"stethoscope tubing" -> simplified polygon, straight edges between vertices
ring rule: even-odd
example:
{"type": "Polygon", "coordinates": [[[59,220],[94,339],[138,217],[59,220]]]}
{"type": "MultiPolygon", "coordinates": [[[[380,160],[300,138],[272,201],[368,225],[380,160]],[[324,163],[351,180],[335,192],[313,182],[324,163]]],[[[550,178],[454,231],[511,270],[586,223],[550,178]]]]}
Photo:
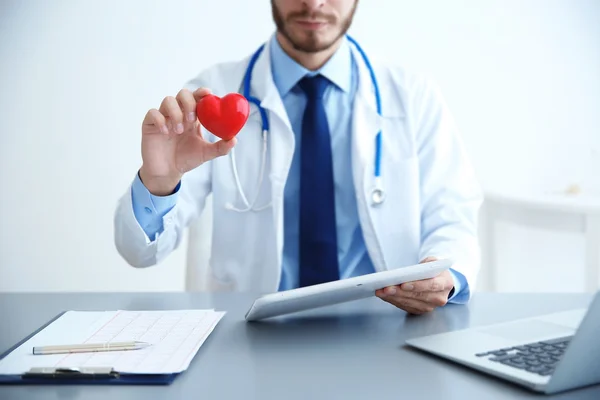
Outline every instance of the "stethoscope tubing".
{"type": "MultiPolygon", "coordinates": [[[[257,192],[252,203],[249,202],[244,192],[240,181],[235,159],[235,148],[230,152],[231,164],[237,188],[245,207],[241,209],[235,207],[230,203],[226,204],[226,208],[240,212],[255,211],[260,211],[270,207],[270,203],[258,208],[254,207],[258,199],[264,176],[266,164],[266,156],[268,137],[270,126],[266,111],[261,105],[261,101],[257,98],[250,95],[250,87],[254,65],[265,47],[263,43],[255,52],[249,61],[243,80],[243,96],[257,107],[260,113],[262,129],[262,151],[261,164],[258,181],[257,192]]],[[[374,165],[374,187],[371,193],[373,205],[380,205],[385,199],[385,193],[382,186],[381,172],[382,144],[382,133],[381,130],[376,134],[374,165]]],[[[381,100],[379,86],[372,66],[367,56],[355,39],[347,35],[348,40],[356,47],[367,67],[374,89],[374,94],[378,116],[382,116],[381,107],[381,100]]]]}

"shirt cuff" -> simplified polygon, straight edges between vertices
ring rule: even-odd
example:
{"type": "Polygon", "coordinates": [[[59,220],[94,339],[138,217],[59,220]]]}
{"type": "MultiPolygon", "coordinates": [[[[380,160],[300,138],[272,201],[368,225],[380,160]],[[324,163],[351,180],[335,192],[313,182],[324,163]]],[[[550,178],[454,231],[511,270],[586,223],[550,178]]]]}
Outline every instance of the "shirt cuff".
{"type": "Polygon", "coordinates": [[[178,183],[173,193],[167,196],[156,196],[150,193],[141,180],[138,173],[133,181],[131,191],[133,210],[137,221],[146,234],[151,240],[155,239],[157,234],[161,233],[163,229],[163,224],[162,219],[175,205],[177,201],[181,182],[178,183]]]}
{"type": "Polygon", "coordinates": [[[458,303],[466,303],[465,299],[468,298],[468,289],[469,291],[468,285],[466,279],[463,274],[451,268],[449,269],[450,273],[452,277],[454,286],[454,292],[447,302],[458,303]]]}

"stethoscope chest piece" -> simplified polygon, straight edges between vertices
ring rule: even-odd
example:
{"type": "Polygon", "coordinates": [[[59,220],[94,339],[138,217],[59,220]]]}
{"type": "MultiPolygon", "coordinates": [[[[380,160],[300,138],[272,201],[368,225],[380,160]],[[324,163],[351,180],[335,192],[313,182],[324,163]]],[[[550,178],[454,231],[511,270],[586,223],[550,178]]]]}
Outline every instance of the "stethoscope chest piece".
{"type": "Polygon", "coordinates": [[[385,199],[385,192],[380,188],[374,188],[371,193],[371,198],[373,206],[377,206],[383,203],[385,199]]]}

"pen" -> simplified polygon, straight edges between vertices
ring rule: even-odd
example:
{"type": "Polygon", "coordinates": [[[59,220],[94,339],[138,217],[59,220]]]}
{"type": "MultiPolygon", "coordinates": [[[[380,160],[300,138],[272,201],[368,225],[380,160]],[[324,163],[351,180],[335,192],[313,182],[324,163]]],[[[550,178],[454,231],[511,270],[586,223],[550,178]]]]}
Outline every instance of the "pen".
{"type": "Polygon", "coordinates": [[[142,349],[152,345],[149,343],[133,341],[127,342],[118,342],[98,343],[82,344],[60,345],[33,347],[33,355],[40,355],[57,354],[72,353],[99,352],[110,351],[118,351],[142,349]]]}

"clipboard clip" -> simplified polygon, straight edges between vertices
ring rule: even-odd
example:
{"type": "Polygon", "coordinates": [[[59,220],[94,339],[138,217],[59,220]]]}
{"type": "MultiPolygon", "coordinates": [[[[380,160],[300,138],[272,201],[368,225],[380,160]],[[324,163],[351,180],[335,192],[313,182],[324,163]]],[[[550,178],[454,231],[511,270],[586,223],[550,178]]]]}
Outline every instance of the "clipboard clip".
{"type": "Polygon", "coordinates": [[[47,378],[52,379],[56,378],[75,379],[81,378],[92,379],[105,379],[118,378],[120,374],[116,371],[114,371],[112,367],[69,367],[65,368],[45,367],[32,367],[29,371],[23,374],[21,378],[47,378]]]}

